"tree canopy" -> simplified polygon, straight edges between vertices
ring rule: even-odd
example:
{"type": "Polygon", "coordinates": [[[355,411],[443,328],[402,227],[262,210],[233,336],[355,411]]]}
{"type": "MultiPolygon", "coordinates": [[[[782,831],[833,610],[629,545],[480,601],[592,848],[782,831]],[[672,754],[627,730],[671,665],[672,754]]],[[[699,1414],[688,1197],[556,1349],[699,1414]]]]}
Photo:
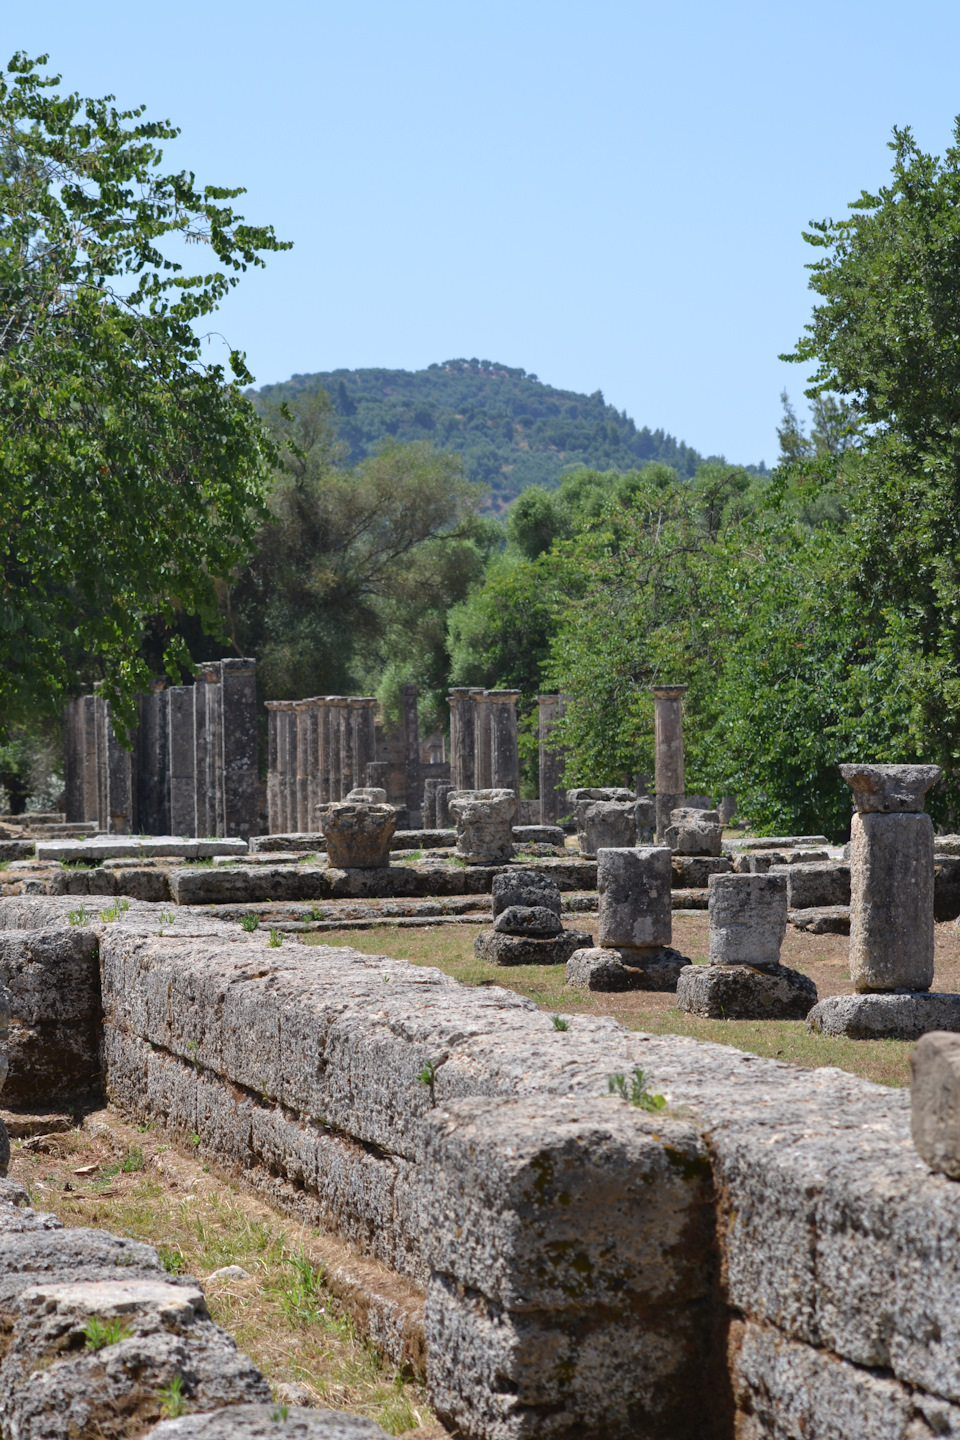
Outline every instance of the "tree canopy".
{"type": "MultiPolygon", "coordinates": [[[[141,646],[152,617],[189,612],[218,625],[216,585],[243,558],[264,513],[271,459],[256,414],[237,386],[251,381],[241,352],[231,352],[228,366],[202,361],[200,326],[248,267],[262,264],[262,252],[285,248],[269,226],[248,226],[229,204],[243,191],[196,183],[191,173],[163,171],[161,143],[179,132],[166,121],[145,121],[142,109],[116,110],[111,101],[56,93],[60,78],[42,73],[47,60],[17,54],[0,77],[0,604],[0,714],[4,722],[54,706],[69,687],[101,677],[122,719],[130,717],[133,694],[150,679],[141,646]],[[193,249],[201,265],[187,269],[184,261],[193,249]]],[[[172,674],[189,656],[175,632],[165,657],[172,674]]]]}

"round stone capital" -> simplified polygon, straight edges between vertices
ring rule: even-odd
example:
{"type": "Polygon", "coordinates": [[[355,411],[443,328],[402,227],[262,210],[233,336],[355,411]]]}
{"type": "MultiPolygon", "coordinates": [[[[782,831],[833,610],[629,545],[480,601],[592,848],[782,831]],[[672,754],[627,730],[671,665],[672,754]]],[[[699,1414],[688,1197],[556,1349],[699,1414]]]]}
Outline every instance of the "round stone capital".
{"type": "Polygon", "coordinates": [[[687,691],[689,687],[686,685],[658,685],[648,687],[654,695],[656,699],[671,700],[679,700],[687,691]]]}
{"type": "Polygon", "coordinates": [[[911,764],[865,764],[849,763],[840,765],[840,773],[852,789],[855,808],[860,813],[918,813],[924,810],[926,792],[938,782],[942,774],[940,766],[911,764]]]}

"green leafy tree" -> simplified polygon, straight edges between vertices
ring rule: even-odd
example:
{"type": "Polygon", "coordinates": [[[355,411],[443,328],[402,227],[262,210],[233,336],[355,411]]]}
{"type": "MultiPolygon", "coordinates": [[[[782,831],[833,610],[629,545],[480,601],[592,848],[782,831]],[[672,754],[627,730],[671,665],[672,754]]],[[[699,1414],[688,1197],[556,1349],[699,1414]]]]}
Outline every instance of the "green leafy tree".
{"type": "MultiPolygon", "coordinates": [[[[133,694],[150,678],[140,648],[152,616],[191,612],[213,627],[218,623],[216,580],[229,574],[248,548],[263,513],[270,468],[258,417],[220,365],[202,363],[199,329],[248,266],[262,264],[261,252],[283,248],[269,227],[248,226],[229,204],[241,190],[196,186],[192,174],[163,172],[160,144],[179,133],[168,123],[142,121],[142,110],[116,111],[111,102],[55,93],[60,78],[43,75],[44,62],[16,54],[0,77],[0,454],[0,724],[56,704],[68,688],[99,675],[122,720],[131,718],[133,694]],[[182,263],[183,245],[196,246],[205,263],[193,274],[182,263]]],[[[176,634],[165,656],[173,676],[189,658],[176,634]]],[[[250,382],[242,355],[233,351],[229,363],[237,382],[250,382]]]]}

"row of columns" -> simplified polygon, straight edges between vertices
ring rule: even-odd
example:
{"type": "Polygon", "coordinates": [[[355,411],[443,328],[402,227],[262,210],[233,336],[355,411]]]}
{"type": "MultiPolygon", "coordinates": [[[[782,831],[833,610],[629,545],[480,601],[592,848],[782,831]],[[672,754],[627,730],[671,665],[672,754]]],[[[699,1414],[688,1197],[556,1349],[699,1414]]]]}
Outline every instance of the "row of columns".
{"type": "Polygon", "coordinates": [[[449,697],[451,724],[451,783],[458,790],[510,788],[519,796],[519,764],[516,702],[521,692],[517,690],[488,690],[478,687],[456,687],[451,690],[449,697]]]}
{"type": "Polygon", "coordinates": [[[161,834],[208,837],[229,836],[249,837],[259,831],[255,661],[246,657],[202,663],[195,685],[162,687],[138,698],[138,720],[129,749],[120,745],[112,724],[109,703],[96,694],[69,701],[65,714],[65,784],[68,821],[94,821],[102,832],[161,834]]]}
{"type": "Polygon", "coordinates": [[[267,793],[269,833],[311,832],[317,826],[316,805],[341,800],[354,788],[365,785],[367,765],[375,760],[375,697],[317,696],[301,700],[267,702],[268,722],[268,772],[267,793]]]}

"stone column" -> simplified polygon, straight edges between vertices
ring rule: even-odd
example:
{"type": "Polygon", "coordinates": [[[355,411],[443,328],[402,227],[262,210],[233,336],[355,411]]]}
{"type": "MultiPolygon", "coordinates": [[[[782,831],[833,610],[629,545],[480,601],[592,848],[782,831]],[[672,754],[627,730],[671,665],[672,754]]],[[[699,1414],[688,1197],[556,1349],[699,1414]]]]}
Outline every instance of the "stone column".
{"type": "Polygon", "coordinates": [[[65,812],[67,822],[73,823],[83,820],[82,699],[71,699],[65,704],[63,716],[65,812]]]}
{"type": "Polygon", "coordinates": [[[642,966],[654,962],[662,948],[669,947],[672,937],[672,905],[671,898],[672,870],[671,853],[668,847],[602,848],[598,853],[599,924],[598,945],[603,948],[617,949],[624,963],[642,966]]]}
{"type": "MultiPolygon", "coordinates": [[[[331,716],[333,712],[331,704],[331,697],[326,696],[318,698],[318,721],[317,726],[318,748],[318,765],[317,804],[329,803],[333,798],[331,790],[331,716]]],[[[311,817],[311,831],[316,830],[318,825],[316,810],[311,817]]]]}
{"type": "Polygon", "coordinates": [[[256,661],[249,658],[230,658],[221,660],[224,799],[224,830],[226,835],[246,839],[259,832],[258,775],[256,712],[256,661]]]}
{"type": "Polygon", "coordinates": [[[418,687],[414,685],[404,685],[402,693],[402,707],[405,750],[406,792],[406,802],[408,814],[408,825],[413,829],[419,811],[421,795],[421,770],[417,703],[418,699],[418,687]]]}
{"type": "Polygon", "coordinates": [[[688,687],[684,685],[650,686],[655,698],[655,778],[657,825],[657,837],[661,842],[670,823],[670,811],[682,805],[685,786],[682,719],[682,698],[688,687]]]}
{"type": "Polygon", "coordinates": [[[279,811],[281,827],[280,833],[291,833],[297,831],[296,764],[296,718],[295,701],[282,701],[280,705],[278,741],[279,811]]]}
{"type": "Polygon", "coordinates": [[[329,771],[329,802],[339,802],[349,790],[349,785],[345,791],[342,782],[341,722],[341,710],[346,701],[346,696],[327,696],[329,749],[330,760],[329,771]]]}
{"type": "Polygon", "coordinates": [[[568,813],[563,775],[565,752],[551,744],[551,734],[556,723],[563,713],[567,696],[559,695],[538,696],[539,718],[539,789],[541,812],[541,824],[556,824],[560,817],[568,813]]]}
{"type": "Polygon", "coordinates": [[[471,695],[474,711],[474,745],[475,789],[492,789],[492,760],[490,704],[487,690],[472,690],[471,695]]]}
{"type": "Polygon", "coordinates": [[[341,791],[340,799],[345,800],[347,796],[356,785],[356,742],[355,721],[356,711],[354,697],[347,696],[340,708],[341,791]]]}
{"type": "Polygon", "coordinates": [[[475,707],[472,696],[483,694],[483,690],[475,687],[453,687],[448,697],[450,708],[450,747],[451,783],[455,789],[462,790],[475,788],[476,773],[475,768],[475,707]]]}
{"type": "Polygon", "coordinates": [[[192,686],[173,686],[164,692],[167,708],[169,747],[169,768],[168,779],[170,831],[175,836],[193,836],[195,832],[196,800],[194,706],[192,686]]]}
{"type": "Polygon", "coordinates": [[[371,761],[366,764],[364,776],[364,785],[369,788],[381,789],[387,794],[390,763],[383,761],[371,761]]]}
{"type": "Polygon", "coordinates": [[[193,688],[194,696],[196,804],[195,835],[213,837],[222,834],[222,725],[220,698],[221,662],[204,662],[198,667],[199,674],[193,688]]]}
{"type": "Polygon", "coordinates": [[[942,776],[939,766],[843,764],[840,772],[853,789],[856,809],[851,825],[851,919],[850,942],[851,977],[858,992],[925,991],[931,987],[934,970],[934,839],[931,818],[923,812],[926,793],[942,776]]]}
{"type": "Polygon", "coordinates": [[[168,708],[163,680],[158,680],[151,691],[138,701],[139,720],[137,742],[138,826],[143,833],[154,835],[169,834],[171,829],[169,815],[169,769],[168,708]]]}
{"type": "Polygon", "coordinates": [[[99,783],[97,755],[98,751],[97,739],[99,699],[96,695],[83,696],[80,703],[82,708],[81,739],[83,779],[83,821],[99,823],[99,783]]]}
{"type": "Polygon", "coordinates": [[[103,703],[106,774],[106,828],[110,834],[131,834],[133,826],[133,779],[131,750],[121,746],[113,728],[109,704],[103,703]]]}
{"type": "Polygon", "coordinates": [[[295,806],[295,830],[301,832],[309,828],[308,816],[309,794],[309,720],[310,700],[298,700],[293,703],[296,783],[294,792],[295,806]]]}
{"type": "Polygon", "coordinates": [[[487,693],[490,714],[491,784],[493,788],[512,789],[519,800],[520,782],[516,703],[521,692],[517,690],[495,690],[487,693]]]}
{"type": "Polygon", "coordinates": [[[709,877],[709,963],[715,966],[749,966],[755,969],[774,971],[779,968],[781,946],[785,935],[788,915],[786,876],[771,874],[714,874],[709,877]]]}
{"type": "Polygon", "coordinates": [[[312,697],[309,701],[306,713],[307,733],[307,790],[306,813],[300,817],[302,830],[309,832],[316,829],[316,807],[320,800],[320,722],[323,697],[312,697]]]}
{"type": "Polygon", "coordinates": [[[271,835],[282,833],[279,762],[281,713],[280,706],[281,702],[265,702],[268,719],[268,777],[267,782],[268,830],[271,835]]]}
{"type": "Polygon", "coordinates": [[[201,671],[194,682],[193,691],[195,748],[194,836],[208,836],[213,833],[209,824],[207,810],[208,792],[207,753],[211,738],[208,731],[207,700],[208,686],[201,671]]]}
{"type": "Polygon", "coordinates": [[[368,764],[376,760],[376,732],[375,725],[377,702],[376,697],[359,697],[356,701],[357,708],[356,727],[356,760],[357,786],[363,786],[367,784],[366,776],[368,764]]]}

